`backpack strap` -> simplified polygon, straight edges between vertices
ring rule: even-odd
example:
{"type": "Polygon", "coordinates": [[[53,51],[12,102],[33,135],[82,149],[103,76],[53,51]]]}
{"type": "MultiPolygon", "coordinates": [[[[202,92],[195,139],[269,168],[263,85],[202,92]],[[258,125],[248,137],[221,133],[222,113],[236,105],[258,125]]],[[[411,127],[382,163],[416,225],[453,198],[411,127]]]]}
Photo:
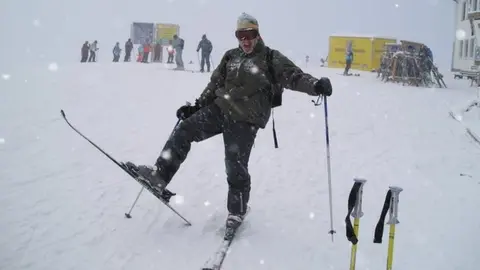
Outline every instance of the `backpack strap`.
{"type": "MultiPolygon", "coordinates": [[[[273,62],[273,50],[272,50],[268,47],[266,47],[266,51],[267,53],[266,57],[268,70],[268,76],[271,83],[272,90],[274,89],[276,84],[277,84],[275,73],[272,62],[273,62]]],[[[279,149],[278,142],[275,126],[274,113],[273,105],[271,109],[272,117],[272,131],[273,133],[274,147],[279,149]]],[[[273,97],[274,93],[272,93],[272,100],[273,102],[273,97]]]]}

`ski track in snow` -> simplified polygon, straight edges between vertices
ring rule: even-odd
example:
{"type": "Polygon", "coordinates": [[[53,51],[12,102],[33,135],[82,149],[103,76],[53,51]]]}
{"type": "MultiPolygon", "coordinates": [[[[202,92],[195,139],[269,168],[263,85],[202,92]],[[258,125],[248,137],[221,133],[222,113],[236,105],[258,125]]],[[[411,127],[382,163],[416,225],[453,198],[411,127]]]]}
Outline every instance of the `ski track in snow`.
{"type": "MultiPolygon", "coordinates": [[[[171,190],[184,197],[183,204],[172,204],[194,224],[186,228],[182,221],[148,192],[143,193],[129,220],[123,217],[140,189],[137,183],[71,130],[61,118],[60,109],[64,109],[73,125],[119,160],[150,164],[154,162],[176,121],[175,110],[186,101],[194,101],[206,85],[210,75],[168,71],[158,65],[103,64],[63,65],[55,72],[33,67],[0,82],[0,137],[5,141],[0,146],[0,206],[2,219],[0,225],[0,269],[113,269],[199,269],[219,244],[226,215],[226,184],[221,135],[195,145],[171,185],[171,190]]],[[[273,148],[271,124],[259,132],[251,157],[250,170],[252,178],[251,211],[224,264],[224,269],[345,269],[349,265],[350,245],[345,236],[344,220],[347,209],[347,198],[355,176],[366,178],[357,259],[357,269],[383,269],[386,261],[388,234],[387,224],[383,245],[372,244],[374,229],[389,185],[401,186],[404,190],[400,195],[399,221],[396,235],[394,269],[476,269],[480,263],[475,244],[475,233],[480,227],[480,220],[476,214],[480,188],[480,149],[466,136],[463,127],[447,115],[452,107],[465,105],[475,94],[466,81],[446,81],[451,89],[425,89],[381,83],[372,74],[364,73],[359,77],[342,77],[333,69],[307,70],[316,76],[331,76],[334,94],[329,101],[335,242],[331,243],[330,234],[323,106],[313,107],[310,96],[289,91],[284,94],[284,105],[274,112],[280,148],[273,148]]],[[[479,130],[478,116],[468,123],[479,130]]]]}

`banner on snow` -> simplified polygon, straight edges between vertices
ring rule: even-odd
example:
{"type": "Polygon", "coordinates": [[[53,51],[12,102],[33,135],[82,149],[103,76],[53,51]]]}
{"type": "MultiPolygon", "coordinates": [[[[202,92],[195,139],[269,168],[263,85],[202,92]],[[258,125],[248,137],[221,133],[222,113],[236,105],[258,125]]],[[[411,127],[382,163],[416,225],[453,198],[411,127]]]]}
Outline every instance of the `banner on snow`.
{"type": "Polygon", "coordinates": [[[154,34],[155,24],[153,23],[143,23],[133,22],[131,28],[131,39],[134,44],[138,44],[151,43],[154,39],[154,34]]]}

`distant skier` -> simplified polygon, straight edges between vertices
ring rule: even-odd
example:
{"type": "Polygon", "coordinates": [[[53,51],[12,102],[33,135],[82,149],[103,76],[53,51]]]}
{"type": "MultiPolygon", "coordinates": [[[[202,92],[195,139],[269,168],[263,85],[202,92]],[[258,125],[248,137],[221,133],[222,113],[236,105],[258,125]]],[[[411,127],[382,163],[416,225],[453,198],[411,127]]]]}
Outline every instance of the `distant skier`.
{"type": "Polygon", "coordinates": [[[88,41],[84,41],[86,42],[82,45],[81,52],[81,61],[82,63],[87,61],[89,54],[89,46],[88,41]]]}
{"type": "Polygon", "coordinates": [[[151,50],[151,44],[150,46],[149,42],[145,42],[145,44],[143,46],[143,55],[142,62],[144,63],[148,63],[148,60],[149,54],[151,50]]]}
{"type": "MultiPolygon", "coordinates": [[[[289,59],[278,51],[266,47],[259,33],[259,26],[257,20],[250,15],[244,13],[238,18],[236,34],[240,46],[230,50],[225,53],[218,66],[213,72],[210,81],[193,106],[181,106],[177,111],[176,116],[182,120],[168,140],[153,167],[130,163],[148,182],[157,191],[162,192],[165,188],[162,183],[169,184],[189,153],[192,142],[200,142],[222,133],[225,150],[225,163],[228,186],[227,206],[229,214],[227,220],[227,228],[234,229],[242,222],[247,210],[250,195],[251,183],[248,167],[250,154],[255,141],[257,130],[265,128],[270,116],[275,89],[270,78],[275,77],[277,82],[283,87],[314,96],[325,95],[329,97],[332,93],[332,86],[328,78],[318,79],[304,72],[289,59]],[[272,61],[267,62],[268,53],[272,54],[272,61]],[[256,70],[252,72],[254,66],[256,70]]],[[[195,179],[185,179],[192,182],[195,179]]]]}
{"type": "Polygon", "coordinates": [[[210,57],[213,47],[211,41],[207,39],[205,33],[202,37],[202,38],[197,47],[197,52],[199,52],[200,48],[202,51],[201,56],[200,71],[204,73],[204,67],[206,62],[207,68],[207,72],[210,72],[210,57]]]}
{"type": "Polygon", "coordinates": [[[167,63],[173,63],[174,55],[175,51],[172,44],[172,40],[169,40],[169,47],[168,45],[167,50],[168,56],[167,63]]]}
{"type": "Polygon", "coordinates": [[[154,46],[154,62],[162,62],[163,60],[163,47],[160,41],[158,41],[154,46]]]}
{"type": "Polygon", "coordinates": [[[125,44],[125,53],[124,62],[129,62],[131,57],[131,53],[133,49],[133,44],[131,40],[132,39],[128,39],[126,43],[125,44]]]}
{"type": "Polygon", "coordinates": [[[346,64],[345,69],[343,75],[347,76],[350,74],[348,73],[351,67],[353,60],[354,55],[353,54],[353,49],[348,49],[346,52],[345,56],[345,60],[346,64]]]}
{"type": "Polygon", "coordinates": [[[182,57],[184,46],[184,41],[183,39],[178,37],[178,35],[174,35],[172,45],[175,50],[175,61],[177,65],[176,69],[183,70],[184,70],[184,65],[182,57]]]}
{"type": "Polygon", "coordinates": [[[89,56],[88,62],[96,62],[96,53],[99,49],[98,47],[98,43],[96,39],[89,47],[90,53],[90,58],[89,56]]]}
{"type": "Polygon", "coordinates": [[[112,51],[113,53],[113,62],[118,62],[120,58],[121,52],[122,51],[119,45],[119,42],[117,42],[112,51]]]}

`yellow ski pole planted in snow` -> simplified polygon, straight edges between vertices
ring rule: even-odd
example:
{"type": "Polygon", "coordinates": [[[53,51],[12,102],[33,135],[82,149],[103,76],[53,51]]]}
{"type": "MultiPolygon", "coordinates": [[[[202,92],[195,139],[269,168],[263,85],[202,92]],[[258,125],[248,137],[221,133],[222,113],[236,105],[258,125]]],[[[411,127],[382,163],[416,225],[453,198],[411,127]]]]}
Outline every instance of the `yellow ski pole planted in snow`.
{"type": "Polygon", "coordinates": [[[385,217],[387,212],[389,212],[389,219],[387,223],[390,225],[389,236],[388,248],[387,259],[387,263],[386,270],[393,270],[393,257],[395,234],[396,224],[400,223],[399,222],[398,217],[398,213],[399,193],[404,190],[399,187],[392,186],[387,193],[382,211],[381,216],[378,223],[376,227],[375,234],[374,243],[382,243],[382,237],[385,217]]]}
{"type": "Polygon", "coordinates": [[[354,184],[350,192],[348,203],[348,213],[345,220],[346,224],[346,231],[347,239],[352,243],[350,265],[350,270],[354,270],[356,265],[356,257],[360,219],[363,215],[362,208],[362,204],[363,186],[367,180],[363,179],[354,179],[354,184]],[[350,216],[354,218],[354,223],[353,228],[350,220],[350,216]]]}

